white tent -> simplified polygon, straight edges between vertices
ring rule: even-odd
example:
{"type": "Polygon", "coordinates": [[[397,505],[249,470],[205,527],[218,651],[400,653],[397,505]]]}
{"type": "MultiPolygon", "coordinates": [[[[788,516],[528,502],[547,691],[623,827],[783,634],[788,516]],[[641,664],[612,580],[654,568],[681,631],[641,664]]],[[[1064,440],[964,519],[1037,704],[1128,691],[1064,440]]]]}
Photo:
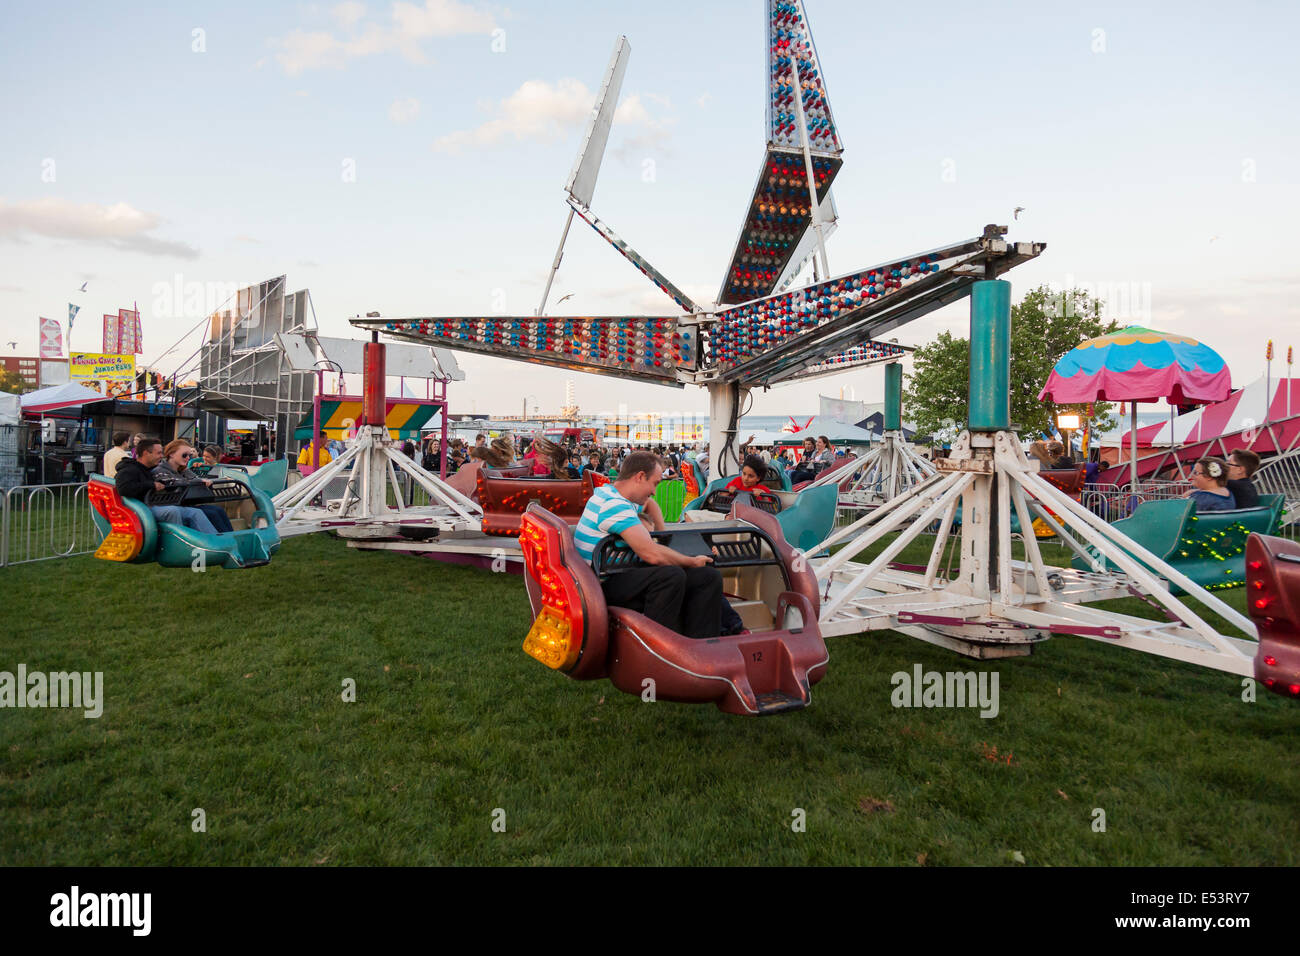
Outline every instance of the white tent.
{"type": "Polygon", "coordinates": [[[21,404],[19,395],[0,392],[0,488],[8,488],[22,483],[23,471],[19,451],[18,426],[21,416],[20,412],[21,404]]]}
{"type": "MultiPolygon", "coordinates": [[[[764,436],[777,436],[767,441],[762,441],[756,433],[754,444],[772,444],[778,442],[802,442],[804,438],[815,438],[825,436],[833,445],[846,444],[868,444],[881,438],[879,434],[856,426],[821,416],[816,416],[810,420],[805,427],[796,432],[764,433],[764,436]]],[[[740,431],[742,440],[747,436],[741,425],[740,431]]]]}
{"type": "Polygon", "coordinates": [[[0,392],[0,426],[7,425],[15,425],[20,421],[21,397],[15,394],[0,392]]]}
{"type": "Polygon", "coordinates": [[[70,382],[64,384],[48,387],[21,395],[21,405],[24,412],[38,413],[109,400],[104,395],[78,384],[70,382]]]}

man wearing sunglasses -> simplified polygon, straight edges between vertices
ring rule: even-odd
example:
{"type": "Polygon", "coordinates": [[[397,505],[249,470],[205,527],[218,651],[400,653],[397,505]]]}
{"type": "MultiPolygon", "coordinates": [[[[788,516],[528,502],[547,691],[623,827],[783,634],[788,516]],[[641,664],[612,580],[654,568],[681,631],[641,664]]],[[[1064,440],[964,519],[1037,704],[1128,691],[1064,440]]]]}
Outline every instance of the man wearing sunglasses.
{"type": "MultiPolygon", "coordinates": [[[[200,483],[211,487],[212,480],[196,477],[186,477],[182,473],[187,470],[190,460],[198,454],[193,447],[182,439],[176,439],[167,444],[163,451],[163,460],[151,470],[152,476],[166,488],[183,486],[200,483]]],[[[233,527],[226,512],[220,505],[212,504],[193,505],[206,516],[217,533],[232,532],[233,527]]]]}

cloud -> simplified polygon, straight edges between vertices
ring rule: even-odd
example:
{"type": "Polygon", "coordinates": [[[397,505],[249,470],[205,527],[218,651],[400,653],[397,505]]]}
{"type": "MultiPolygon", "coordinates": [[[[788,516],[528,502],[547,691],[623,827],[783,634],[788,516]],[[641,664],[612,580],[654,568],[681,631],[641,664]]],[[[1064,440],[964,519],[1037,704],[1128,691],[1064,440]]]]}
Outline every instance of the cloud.
{"type": "Polygon", "coordinates": [[[20,241],[28,234],[107,245],[120,250],[190,258],[198,258],[198,249],[186,243],[161,239],[150,235],[163,221],[154,214],[140,211],[125,203],[106,205],[91,203],[78,204],[64,199],[52,197],[10,204],[0,200],[0,237],[20,241]]]}
{"type": "Polygon", "coordinates": [[[420,110],[420,102],[412,96],[404,99],[398,98],[389,106],[389,117],[394,123],[403,124],[411,121],[417,116],[420,110]]]}
{"type": "Polygon", "coordinates": [[[423,6],[407,2],[392,3],[388,24],[367,19],[366,6],[357,2],[344,2],[331,7],[331,15],[342,31],[295,29],[283,37],[271,39],[270,44],[276,49],[275,58],[286,74],[293,76],[312,69],[341,68],[354,59],[395,51],[414,63],[428,62],[419,44],[429,38],[490,33],[496,26],[492,16],[458,0],[425,0],[423,6]]]}
{"type": "MultiPolygon", "coordinates": [[[[497,146],[506,141],[548,143],[565,137],[574,129],[584,127],[590,116],[596,95],[579,80],[564,77],[553,84],[544,80],[528,80],[497,105],[488,109],[496,115],[474,129],[456,131],[437,138],[433,147],[435,151],[453,153],[469,148],[485,148],[497,146]]],[[[630,127],[638,132],[619,149],[625,150],[633,141],[641,149],[664,145],[669,137],[670,120],[657,119],[649,113],[639,95],[633,93],[620,103],[614,113],[614,126],[630,127]]],[[[666,103],[661,97],[653,97],[657,102],[666,103]]]]}
{"type": "Polygon", "coordinates": [[[366,7],[363,3],[350,1],[337,4],[330,11],[331,15],[343,29],[352,29],[366,14],[366,7]]]}

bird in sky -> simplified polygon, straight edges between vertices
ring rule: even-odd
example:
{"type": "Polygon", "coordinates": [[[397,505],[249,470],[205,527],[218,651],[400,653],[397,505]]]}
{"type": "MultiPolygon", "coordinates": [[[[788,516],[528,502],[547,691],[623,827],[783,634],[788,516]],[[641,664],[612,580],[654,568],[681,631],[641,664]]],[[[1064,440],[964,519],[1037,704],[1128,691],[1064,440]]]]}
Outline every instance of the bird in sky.
{"type": "Polygon", "coordinates": [[[17,344],[19,344],[15,341],[11,341],[7,343],[11,348],[16,350],[17,344]]]}
{"type": "Polygon", "coordinates": [[[80,287],[78,291],[83,293],[87,291],[88,282],[83,282],[80,287]]]}
{"type": "Polygon", "coordinates": [[[558,300],[556,304],[557,306],[573,296],[575,293],[569,293],[564,296],[558,300]]]}
{"type": "Polygon", "coordinates": [[[1013,218],[1018,220],[1019,212],[1025,211],[1025,207],[1017,206],[1013,212],[1013,218]]]}

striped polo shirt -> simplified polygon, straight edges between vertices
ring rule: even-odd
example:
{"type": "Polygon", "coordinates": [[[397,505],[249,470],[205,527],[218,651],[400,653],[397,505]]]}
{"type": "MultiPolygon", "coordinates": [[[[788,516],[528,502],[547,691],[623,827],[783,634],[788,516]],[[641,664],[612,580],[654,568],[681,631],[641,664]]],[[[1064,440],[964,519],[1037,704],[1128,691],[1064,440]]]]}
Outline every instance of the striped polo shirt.
{"type": "Polygon", "coordinates": [[[597,488],[586,505],[580,520],[573,531],[576,548],[585,561],[591,561],[595,548],[604,537],[610,534],[619,534],[639,523],[640,508],[620,494],[612,482],[597,488]]]}

